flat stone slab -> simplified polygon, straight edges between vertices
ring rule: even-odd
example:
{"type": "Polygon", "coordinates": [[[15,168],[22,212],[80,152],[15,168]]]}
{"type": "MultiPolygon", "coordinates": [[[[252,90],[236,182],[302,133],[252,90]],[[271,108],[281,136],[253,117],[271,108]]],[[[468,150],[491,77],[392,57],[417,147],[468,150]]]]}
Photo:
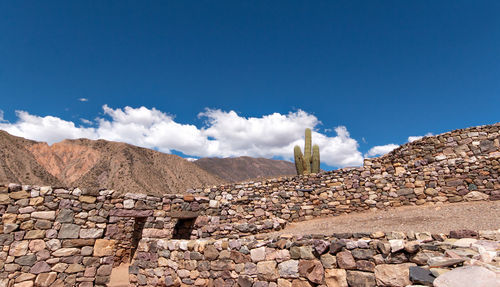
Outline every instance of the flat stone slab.
{"type": "Polygon", "coordinates": [[[489,287],[500,286],[500,276],[497,276],[494,272],[487,269],[483,267],[475,266],[466,266],[464,267],[460,267],[445,273],[437,278],[434,282],[434,287],[472,287],[470,286],[479,287],[489,287]]]}

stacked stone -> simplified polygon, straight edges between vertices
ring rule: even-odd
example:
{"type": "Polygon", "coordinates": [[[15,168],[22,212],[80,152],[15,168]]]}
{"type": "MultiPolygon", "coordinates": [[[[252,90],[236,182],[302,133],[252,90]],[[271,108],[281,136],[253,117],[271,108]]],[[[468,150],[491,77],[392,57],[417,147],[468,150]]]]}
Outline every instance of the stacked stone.
{"type": "Polygon", "coordinates": [[[0,286],[85,286],[104,285],[108,279],[112,266],[112,256],[113,249],[108,240],[96,239],[102,237],[105,229],[108,215],[101,202],[111,193],[105,190],[98,196],[85,195],[78,189],[69,190],[65,189],[53,189],[49,187],[35,187],[12,184],[7,187],[0,187],[0,214],[2,218],[0,229],[0,286]]]}
{"type": "Polygon", "coordinates": [[[373,209],[383,209],[405,205],[437,204],[479,200],[500,200],[500,143],[500,124],[470,128],[422,139],[402,146],[391,153],[380,158],[366,159],[363,167],[355,168],[347,168],[311,175],[272,179],[259,182],[251,182],[225,185],[209,189],[192,191],[196,195],[209,197],[211,208],[218,208],[220,216],[217,220],[225,227],[213,232],[205,232],[220,237],[229,236],[233,234],[255,234],[280,229],[286,222],[307,220],[320,216],[336,215],[373,209]]]}
{"type": "Polygon", "coordinates": [[[189,241],[144,239],[140,243],[137,255],[130,268],[131,283],[135,286],[178,286],[183,284],[191,286],[229,286],[258,287],[287,286],[407,286],[413,284],[432,286],[434,279],[450,270],[466,265],[475,265],[484,274],[495,277],[495,272],[500,273],[500,259],[498,249],[500,245],[500,231],[485,231],[480,233],[469,231],[456,231],[447,236],[443,234],[393,232],[386,234],[379,232],[371,234],[336,234],[332,236],[312,236],[297,238],[285,235],[258,240],[252,237],[238,239],[208,240],[193,240],[189,241]]]}

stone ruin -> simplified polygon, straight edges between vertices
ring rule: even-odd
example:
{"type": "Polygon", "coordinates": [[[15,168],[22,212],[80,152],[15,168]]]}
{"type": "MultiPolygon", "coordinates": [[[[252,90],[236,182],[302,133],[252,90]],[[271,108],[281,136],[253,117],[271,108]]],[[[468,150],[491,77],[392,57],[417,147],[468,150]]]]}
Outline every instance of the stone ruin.
{"type": "Polygon", "coordinates": [[[442,273],[442,268],[467,264],[480,265],[494,273],[500,269],[498,253],[500,236],[499,231],[465,232],[450,234],[409,233],[339,234],[300,237],[284,236],[265,236],[269,232],[282,229],[288,222],[308,220],[317,217],[332,216],[371,209],[386,209],[404,205],[423,205],[500,199],[500,130],[500,124],[454,131],[403,145],[386,156],[366,160],[363,167],[342,169],[317,174],[226,185],[159,197],[147,196],[145,191],[117,196],[113,190],[90,191],[73,188],[45,187],[11,184],[0,186],[0,286],[106,286],[114,266],[124,262],[130,263],[129,276],[133,286],[350,286],[405,286],[411,276],[431,276],[429,268],[442,273]]]}

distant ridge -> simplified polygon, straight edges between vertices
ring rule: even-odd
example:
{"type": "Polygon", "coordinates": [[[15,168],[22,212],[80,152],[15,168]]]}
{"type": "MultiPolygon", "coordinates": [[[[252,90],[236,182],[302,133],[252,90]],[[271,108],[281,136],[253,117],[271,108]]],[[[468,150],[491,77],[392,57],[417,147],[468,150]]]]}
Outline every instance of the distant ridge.
{"type": "Polygon", "coordinates": [[[194,161],[194,163],[203,169],[214,174],[223,179],[229,182],[238,182],[253,179],[275,177],[292,175],[296,174],[295,166],[292,162],[281,160],[274,160],[262,158],[255,158],[244,156],[240,157],[232,158],[204,158],[194,161]]]}

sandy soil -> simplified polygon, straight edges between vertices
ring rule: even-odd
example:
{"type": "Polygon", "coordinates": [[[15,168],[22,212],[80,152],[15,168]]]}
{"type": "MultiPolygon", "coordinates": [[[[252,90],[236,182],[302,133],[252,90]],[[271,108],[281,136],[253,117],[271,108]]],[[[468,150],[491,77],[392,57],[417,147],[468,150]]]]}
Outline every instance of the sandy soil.
{"type": "Polygon", "coordinates": [[[415,231],[419,232],[426,231],[433,233],[444,233],[454,230],[462,229],[479,230],[495,230],[500,228],[500,201],[488,202],[477,202],[457,203],[442,205],[434,205],[402,207],[383,211],[370,211],[333,217],[315,219],[303,222],[291,223],[283,230],[277,233],[281,234],[285,233],[290,234],[302,235],[311,234],[323,234],[360,232],[389,231],[415,231]]]}

